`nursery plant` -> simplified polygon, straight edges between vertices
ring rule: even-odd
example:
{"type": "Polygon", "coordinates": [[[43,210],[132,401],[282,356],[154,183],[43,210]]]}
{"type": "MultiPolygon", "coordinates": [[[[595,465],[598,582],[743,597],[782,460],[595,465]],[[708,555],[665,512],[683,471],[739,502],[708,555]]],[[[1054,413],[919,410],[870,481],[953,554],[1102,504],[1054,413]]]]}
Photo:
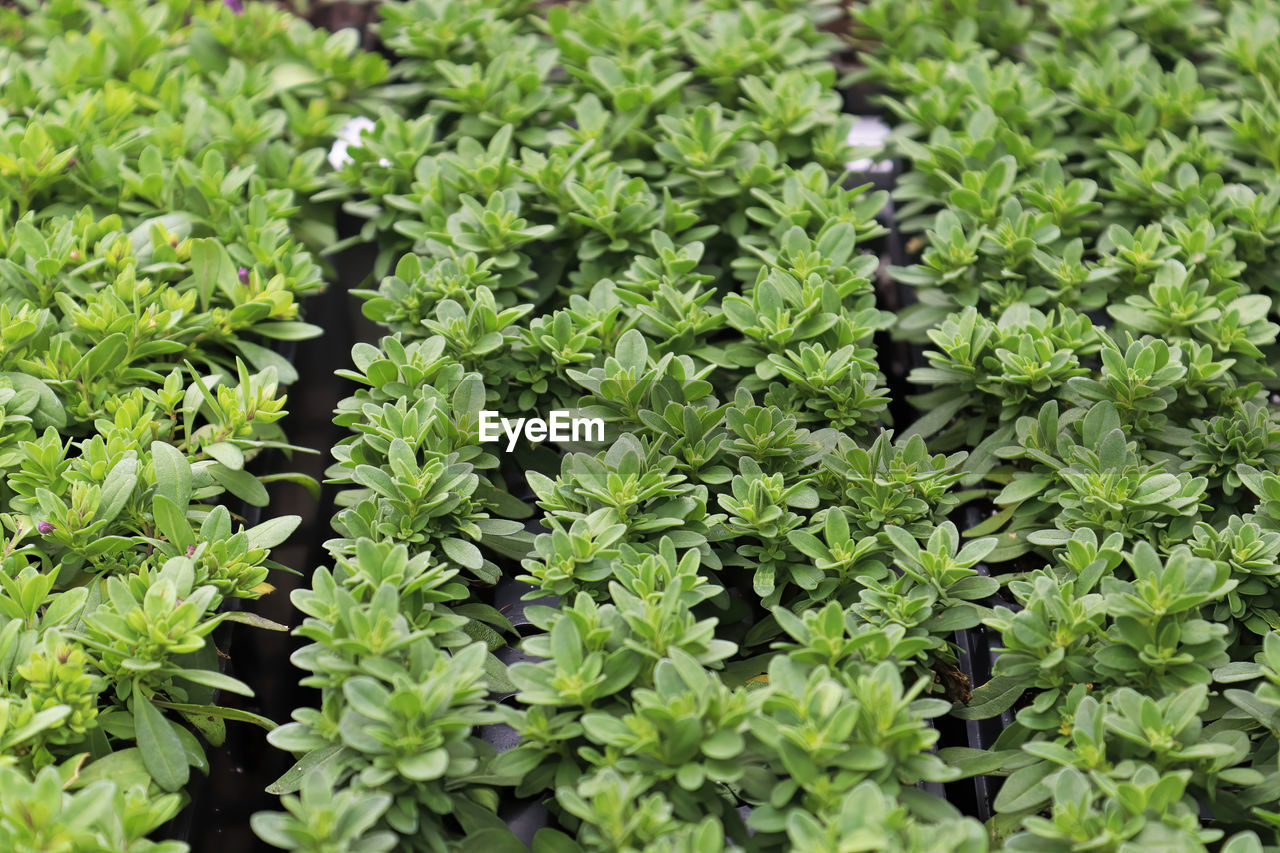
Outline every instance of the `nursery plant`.
{"type": "Polygon", "coordinates": [[[1258,853],[1280,847],[1280,499],[1276,279],[1280,264],[1280,7],[1272,0],[1204,2],[701,0],[384,0],[369,32],[319,33],[275,6],[193,0],[19,3],[0,10],[0,849],[179,850],[163,829],[228,724],[258,724],[295,764],[268,789],[282,800],[251,820],[263,844],[294,851],[1171,851],[1258,853]],[[289,720],[267,721],[222,701],[247,689],[218,660],[223,622],[278,628],[238,606],[272,591],[272,554],[299,521],[271,515],[262,453],[292,454],[283,388],[297,380],[287,344],[319,334],[303,304],[335,277],[326,257],[367,250],[368,272],[349,292],[374,331],[352,349],[325,484],[335,507],[326,559],[293,594],[301,704],[289,720]],[[893,127],[877,149],[849,143],[860,113],[893,127]],[[563,439],[547,426],[561,416],[601,427],[563,439]],[[519,424],[492,442],[485,424],[519,424]]]}
{"type": "Polygon", "coordinates": [[[983,619],[1000,638],[993,676],[956,715],[977,720],[1009,712],[990,753],[942,753],[965,772],[1006,776],[992,805],[991,838],[1011,849],[1260,849],[1275,843],[1275,734],[1258,725],[1266,651],[1276,643],[1268,491],[1272,479],[1276,324],[1273,300],[1275,166],[1253,129],[1276,79],[1264,66],[1278,9],[1265,3],[1140,6],[974,4],[970,7],[872,4],[854,15],[867,66],[853,77],[876,82],[897,125],[889,146],[907,165],[895,191],[902,227],[918,234],[916,262],[890,271],[918,300],[899,315],[898,335],[923,342],[925,365],[911,372],[925,414],[913,428],[941,450],[969,449],[961,483],[986,489],[968,536],[995,536],[1000,544],[985,557],[1007,600],[983,619]]]}
{"type": "Polygon", "coordinates": [[[300,319],[300,301],[324,287],[322,262],[313,250],[327,241],[333,213],[313,205],[326,140],[387,74],[384,60],[355,52],[347,36],[328,36],[263,5],[238,13],[220,3],[69,2],[14,4],[0,9],[0,527],[0,789],[0,848],[10,850],[180,851],[188,846],[160,828],[184,807],[192,775],[208,771],[206,745],[221,746],[228,724],[275,724],[219,700],[251,691],[219,665],[218,626],[236,621],[283,630],[236,605],[271,591],[272,551],[296,529],[298,516],[258,517],[274,476],[261,475],[254,460],[266,451],[294,452],[282,428],[286,385],[297,377],[280,345],[321,332],[300,319]]]}
{"type": "Polygon", "coordinates": [[[363,310],[388,336],[357,347],[330,480],[343,488],[329,568],[297,599],[310,645],[295,657],[322,699],[270,736],[300,761],[276,786],[289,812],[257,816],[259,835],[286,850],[524,848],[540,851],[674,849],[1261,849],[1275,842],[1273,687],[1277,513],[1273,288],[1277,165],[1263,131],[1278,78],[1270,56],[1280,12],[1273,4],[855,3],[847,41],[833,36],[846,12],[828,4],[586,2],[558,5],[385,2],[379,32],[400,86],[317,198],[341,201],[379,251],[363,310]],[[555,408],[604,422],[604,443],[533,441],[510,453],[480,440],[483,412],[532,416],[555,408]],[[854,151],[839,86],[868,93],[896,127],[883,152],[854,151]],[[875,190],[845,166],[866,153],[900,163],[891,193],[875,190]],[[549,825],[531,838],[513,838],[512,797],[544,804],[549,825]],[[531,603],[502,612],[493,606],[515,576],[531,603]],[[995,743],[970,740],[965,722],[1001,718],[995,743]],[[991,680],[971,655],[991,636],[997,648],[991,680]],[[377,819],[335,820],[359,803],[376,803],[377,819]],[[908,242],[885,269],[889,226],[908,242]],[[890,340],[910,345],[916,367],[905,371],[890,340]],[[961,778],[989,777],[958,799],[961,778]]]}
{"type": "Polygon", "coordinates": [[[381,41],[396,52],[397,103],[376,116],[321,194],[367,222],[353,239],[378,242],[377,286],[355,291],[387,336],[353,350],[355,394],[338,408],[337,422],[352,432],[335,450],[329,480],[341,487],[331,565],[295,596],[308,645],[293,658],[322,698],[269,736],[300,761],[274,785],[288,811],[255,817],[259,837],[285,850],[522,848],[504,817],[511,796],[545,800],[554,820],[532,843],[545,850],[817,846],[859,797],[875,795],[895,804],[870,836],[906,848],[939,825],[955,850],[984,847],[982,828],[928,789],[959,774],[932,753],[939,734],[930,724],[962,689],[952,632],[978,625],[998,584],[975,569],[993,540],[962,546],[946,515],[958,505],[963,454],[941,455],[887,428],[885,376],[871,341],[893,321],[875,297],[884,192],[843,185],[849,128],[830,59],[840,42],[821,28],[835,9],[760,5],[586,3],[556,8],[420,2],[382,5],[381,41]],[[479,440],[482,412],[529,415],[559,408],[605,423],[605,441],[505,449],[479,440]],[[515,613],[494,608],[493,588],[518,577],[535,600],[515,613]],[[377,819],[353,822],[355,803],[376,803],[377,819]],[[499,752],[491,743],[504,730],[519,744],[499,752]]]}

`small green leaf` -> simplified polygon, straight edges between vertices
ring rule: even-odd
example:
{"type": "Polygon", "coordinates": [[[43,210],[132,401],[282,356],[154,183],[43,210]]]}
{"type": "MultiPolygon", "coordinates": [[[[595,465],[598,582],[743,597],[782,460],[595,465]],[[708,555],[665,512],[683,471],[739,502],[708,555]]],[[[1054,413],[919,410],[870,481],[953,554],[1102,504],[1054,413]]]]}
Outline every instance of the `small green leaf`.
{"type": "Polygon", "coordinates": [[[170,499],[176,506],[184,511],[190,502],[192,487],[192,475],[190,461],[175,447],[162,441],[154,441],[151,445],[152,458],[156,484],[156,493],[170,499]]]}
{"type": "Polygon", "coordinates": [[[187,714],[212,716],[236,722],[246,722],[270,731],[275,729],[276,725],[265,717],[249,711],[244,711],[239,708],[225,708],[219,704],[194,704],[187,702],[166,702],[156,699],[156,707],[187,714]]]}
{"type": "Polygon", "coordinates": [[[197,544],[196,536],[183,510],[169,498],[161,494],[153,496],[153,516],[157,530],[167,540],[182,548],[197,544]]]}
{"type": "Polygon", "coordinates": [[[255,325],[252,329],[257,333],[268,338],[287,341],[298,341],[312,339],[323,335],[323,329],[315,325],[298,321],[281,321],[283,322],[263,323],[255,325]]]}
{"type": "Polygon", "coordinates": [[[237,679],[220,672],[213,670],[187,668],[178,670],[174,673],[175,677],[181,678],[191,682],[219,690],[249,697],[253,697],[253,691],[245,684],[237,679]]]}
{"type": "Polygon", "coordinates": [[[160,787],[167,791],[178,791],[188,782],[190,769],[181,741],[159,709],[141,691],[136,682],[133,693],[133,707],[135,730],[138,747],[141,751],[143,762],[152,777],[160,787]]]}
{"type": "Polygon", "coordinates": [[[477,570],[483,566],[483,558],[480,551],[473,543],[454,537],[442,539],[441,545],[449,559],[466,568],[477,570]]]}
{"type": "Polygon", "coordinates": [[[243,468],[245,460],[243,453],[238,447],[227,442],[219,442],[207,446],[202,449],[210,457],[229,468],[239,470],[243,468]]]}
{"type": "Polygon", "coordinates": [[[304,779],[325,767],[341,760],[346,751],[345,747],[338,745],[330,745],[307,753],[277,780],[266,788],[267,793],[280,796],[297,792],[301,787],[304,779]]]}
{"type": "Polygon", "coordinates": [[[615,357],[624,370],[637,373],[641,372],[647,367],[648,359],[648,348],[643,334],[637,329],[630,329],[619,338],[616,350],[615,357]]]}
{"type": "Polygon", "coordinates": [[[996,716],[1011,707],[1028,687],[1023,681],[1005,676],[996,676],[985,684],[973,691],[972,698],[967,706],[958,703],[953,709],[952,715],[961,719],[972,720],[985,719],[996,716]]]}
{"type": "Polygon", "coordinates": [[[125,507],[135,488],[138,480],[136,457],[131,450],[128,455],[121,459],[109,472],[102,487],[100,503],[95,514],[95,520],[109,522],[113,521],[125,507]]]}
{"type": "Polygon", "coordinates": [[[1053,483],[1053,478],[1047,475],[1033,475],[1019,475],[1002,490],[999,495],[994,498],[994,503],[1001,506],[1020,503],[1041,493],[1053,483]]]}
{"type": "Polygon", "coordinates": [[[189,241],[192,275],[195,289],[200,299],[200,310],[207,311],[215,289],[220,289],[233,299],[238,284],[236,267],[224,246],[214,238],[199,238],[189,241]]]}
{"type": "Polygon", "coordinates": [[[271,549],[285,542],[301,524],[302,518],[296,515],[289,515],[276,517],[245,531],[250,548],[271,549]]]}
{"type": "Polygon", "coordinates": [[[269,496],[266,489],[259,480],[247,471],[231,469],[220,463],[214,463],[207,469],[217,483],[231,493],[252,506],[266,506],[269,502],[269,496]]]}

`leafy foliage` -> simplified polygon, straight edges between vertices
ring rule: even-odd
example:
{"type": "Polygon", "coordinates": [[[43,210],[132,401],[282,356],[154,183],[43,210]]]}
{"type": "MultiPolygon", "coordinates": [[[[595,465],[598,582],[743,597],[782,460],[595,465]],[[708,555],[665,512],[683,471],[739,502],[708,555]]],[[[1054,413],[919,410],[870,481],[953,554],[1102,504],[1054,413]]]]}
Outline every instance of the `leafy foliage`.
{"type": "Polygon", "coordinates": [[[253,460],[269,449],[291,450],[280,422],[286,413],[282,386],[298,378],[276,343],[312,337],[321,330],[299,320],[300,301],[323,287],[323,266],[314,251],[330,239],[332,212],[312,205],[327,139],[387,73],[385,61],[356,51],[348,36],[328,37],[268,6],[252,5],[241,16],[219,3],[72,2],[24,3],[0,8],[0,515],[4,544],[0,548],[0,846],[7,850],[181,851],[185,843],[146,840],[183,807],[192,770],[209,771],[203,745],[222,745],[227,720],[274,725],[248,712],[222,706],[218,694],[249,694],[249,687],[221,671],[213,633],[225,619],[264,622],[227,608],[230,599],[254,599],[270,591],[271,551],[298,527],[296,515],[245,524],[243,508],[267,506],[269,494],[253,460]]]}

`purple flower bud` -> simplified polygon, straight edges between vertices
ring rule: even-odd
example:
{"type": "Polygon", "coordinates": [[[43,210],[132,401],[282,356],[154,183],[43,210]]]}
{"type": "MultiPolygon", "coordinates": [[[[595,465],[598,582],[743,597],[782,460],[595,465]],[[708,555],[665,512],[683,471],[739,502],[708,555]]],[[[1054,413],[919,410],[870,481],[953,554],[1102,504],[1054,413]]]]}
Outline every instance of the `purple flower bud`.
{"type": "Polygon", "coordinates": [[[186,556],[189,557],[193,556],[196,550],[196,545],[188,545],[186,549],[186,556]]]}
{"type": "Polygon", "coordinates": [[[36,527],[39,533],[46,536],[56,530],[56,527],[52,524],[46,521],[41,521],[37,523],[36,527]]]}
{"type": "Polygon", "coordinates": [[[243,14],[244,8],[241,0],[224,0],[224,5],[231,9],[236,15],[243,14]]]}
{"type": "Polygon", "coordinates": [[[237,272],[239,280],[241,284],[247,284],[249,279],[249,271],[246,267],[240,266],[237,272]]]}

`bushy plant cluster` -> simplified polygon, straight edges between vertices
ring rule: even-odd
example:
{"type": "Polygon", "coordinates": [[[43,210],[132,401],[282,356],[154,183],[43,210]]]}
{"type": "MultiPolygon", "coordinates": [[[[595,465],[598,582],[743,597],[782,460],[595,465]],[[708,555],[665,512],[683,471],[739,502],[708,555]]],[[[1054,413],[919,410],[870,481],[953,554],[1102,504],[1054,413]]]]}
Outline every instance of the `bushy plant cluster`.
{"type": "Polygon", "coordinates": [[[252,714],[218,705],[217,692],[248,693],[248,687],[222,672],[211,633],[223,620],[262,621],[226,606],[269,592],[270,551],[298,526],[296,515],[245,524],[244,508],[266,506],[268,477],[254,475],[251,461],[267,448],[290,448],[278,422],[285,415],[282,387],[297,375],[274,345],[319,333],[299,319],[299,300],[322,287],[322,269],[313,251],[331,230],[307,198],[318,189],[325,142],[366,89],[386,77],[385,61],[355,54],[347,36],[328,36],[263,5],[237,15],[223,4],[59,1],[0,7],[0,560],[0,850],[181,851],[185,844],[146,839],[182,807],[192,768],[207,772],[204,744],[221,745],[227,720],[272,725],[252,714]]]}
{"type": "Polygon", "coordinates": [[[253,456],[288,444],[278,425],[293,368],[270,344],[317,333],[298,318],[298,299],[323,285],[315,249],[375,244],[374,285],[356,292],[385,337],[355,347],[329,480],[340,488],[331,558],[292,599],[304,616],[295,663],[320,698],[269,737],[299,761],[273,788],[285,809],[253,818],[263,841],[296,851],[519,851],[504,805],[519,797],[545,803],[555,823],[532,840],[536,853],[608,850],[1265,850],[1280,827],[1280,478],[1275,403],[1280,11],[1271,0],[866,2],[851,9],[821,0],[594,0],[552,5],[515,0],[390,0],[377,31],[390,62],[255,4],[61,0],[0,9],[0,494],[7,511],[0,581],[0,848],[178,850],[145,838],[182,805],[182,788],[227,719],[263,722],[216,705],[215,692],[245,689],[219,670],[210,632],[230,615],[221,605],[266,592],[271,551],[297,523],[282,517],[245,529],[231,509],[267,499],[253,456]],[[843,85],[875,88],[897,127],[888,150],[904,167],[891,196],[851,176],[843,85]],[[606,440],[522,446],[514,456],[480,440],[481,411],[528,417],[554,408],[605,422],[606,440]],[[915,423],[891,424],[887,336],[919,346],[915,423]],[[971,692],[953,637],[981,626],[1000,639],[994,678],[971,692]],[[944,784],[979,774],[1003,779],[986,827],[937,795],[944,784]],[[939,748],[942,728],[1004,713],[1012,720],[991,750],[939,748]],[[909,264],[880,268],[888,216],[911,237],[909,264]],[[323,150],[356,113],[373,119],[331,171],[323,150]],[[519,615],[495,608],[494,585],[516,578],[531,590],[519,615]],[[338,204],[361,224],[339,243],[326,215],[338,204]],[[841,76],[841,32],[850,24],[860,70],[841,76]]]}
{"type": "Polygon", "coordinates": [[[924,343],[926,364],[912,373],[924,415],[914,428],[937,450],[968,450],[961,483],[988,488],[990,513],[966,535],[995,536],[1000,544],[985,556],[1017,606],[998,608],[984,620],[1002,639],[993,679],[959,715],[978,718],[1016,712],[992,752],[951,756],[969,772],[1008,775],[994,803],[993,837],[1015,850],[1137,849],[1257,850],[1274,843],[1280,786],[1270,694],[1277,643],[1276,410],[1275,406],[1277,214],[1280,178],[1273,144],[1280,8],[1266,2],[1132,4],[1078,2],[871,3],[856,13],[856,35],[867,48],[865,76],[883,88],[897,127],[890,147],[907,165],[894,193],[904,228],[916,232],[917,262],[891,272],[918,300],[900,315],[898,334],[924,343]]]}
{"type": "Polygon", "coordinates": [[[331,480],[342,485],[332,563],[295,595],[308,645],[293,658],[322,698],[269,738],[301,759],[277,784],[287,812],[258,814],[254,827],[266,841],[289,850],[521,849],[497,807],[512,795],[546,800],[558,827],[537,833],[536,850],[834,850],[854,836],[869,849],[985,850],[984,829],[928,789],[959,774],[934,754],[939,734],[930,723],[965,692],[951,635],[979,623],[998,584],[975,568],[996,541],[963,543],[947,516],[958,504],[963,454],[941,455],[885,427],[886,388],[871,337],[893,319],[875,304],[882,193],[844,186],[849,117],[841,113],[825,5],[590,2],[536,11],[523,4],[413,2],[383,4],[381,38],[394,51],[402,111],[382,112],[324,194],[367,219],[361,238],[378,240],[387,274],[363,293],[365,314],[392,333],[353,351],[355,392],[336,417],[352,434],[335,449],[331,480]],[[530,415],[553,407],[604,420],[606,442],[522,449],[514,460],[479,439],[480,411],[530,415]],[[531,585],[517,663],[507,667],[517,628],[486,599],[504,572],[531,585]],[[497,753],[484,736],[514,729],[519,746],[497,753]]]}

